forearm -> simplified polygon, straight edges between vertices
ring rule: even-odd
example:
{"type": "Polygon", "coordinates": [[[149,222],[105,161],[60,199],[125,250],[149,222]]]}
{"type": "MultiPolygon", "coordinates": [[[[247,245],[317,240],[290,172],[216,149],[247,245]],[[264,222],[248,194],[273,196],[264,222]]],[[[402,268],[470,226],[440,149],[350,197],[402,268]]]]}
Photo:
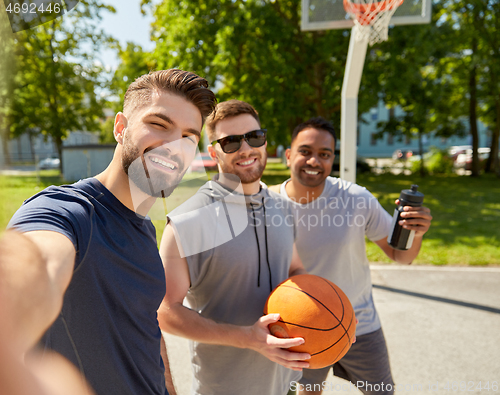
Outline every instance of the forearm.
{"type": "MultiPolygon", "coordinates": [[[[418,207],[404,206],[404,212],[400,214],[402,219],[399,223],[404,229],[415,232],[412,247],[407,250],[395,250],[388,246],[387,241],[381,244],[377,243],[394,261],[404,264],[411,264],[413,260],[417,257],[421,247],[424,234],[429,230],[431,223],[432,217],[430,213],[430,209],[426,207],[418,207]],[[384,243],[393,250],[391,255],[385,250],[384,243]]],[[[397,200],[395,204],[399,204],[399,200],[397,200]]]]}
{"type": "Polygon", "coordinates": [[[169,394],[170,395],[177,395],[177,393],[174,385],[170,367],[168,355],[164,338],[162,335],[160,346],[160,350],[162,359],[164,363],[164,369],[165,385],[169,394]]]}
{"type": "Polygon", "coordinates": [[[179,303],[168,308],[164,307],[160,307],[159,314],[159,320],[161,329],[174,335],[187,338],[202,343],[230,346],[240,348],[247,348],[249,345],[249,335],[250,327],[240,326],[224,323],[218,323],[210,319],[204,317],[195,311],[188,308],[179,303]]]}
{"type": "Polygon", "coordinates": [[[26,350],[36,343],[40,337],[57,316],[61,308],[64,290],[62,285],[53,275],[53,269],[56,265],[51,266],[50,251],[54,251],[61,243],[60,238],[68,239],[58,234],[50,240],[46,236],[46,232],[32,232],[25,234],[9,231],[2,238],[0,245],[0,276],[2,280],[1,292],[8,296],[5,300],[6,313],[9,317],[8,323],[17,329],[13,332],[22,347],[26,350]],[[40,249],[40,245],[47,247],[40,249]]]}
{"type": "Polygon", "coordinates": [[[413,243],[411,248],[407,250],[393,250],[393,260],[401,264],[405,264],[410,265],[419,253],[422,243],[422,236],[415,236],[413,243]]]}
{"type": "Polygon", "coordinates": [[[302,338],[283,339],[272,336],[267,326],[279,320],[279,314],[271,314],[261,317],[251,326],[239,326],[222,323],[217,323],[212,320],[203,317],[196,312],[186,308],[179,303],[170,308],[160,307],[159,314],[160,327],[167,332],[180,336],[186,337],[197,342],[251,349],[258,352],[272,361],[291,369],[298,370],[309,367],[307,360],[311,358],[309,354],[288,351],[287,348],[298,346],[305,342],[302,338]]]}
{"type": "Polygon", "coordinates": [[[308,274],[307,270],[304,268],[297,268],[289,273],[289,275],[290,277],[302,274],[308,274]]]}

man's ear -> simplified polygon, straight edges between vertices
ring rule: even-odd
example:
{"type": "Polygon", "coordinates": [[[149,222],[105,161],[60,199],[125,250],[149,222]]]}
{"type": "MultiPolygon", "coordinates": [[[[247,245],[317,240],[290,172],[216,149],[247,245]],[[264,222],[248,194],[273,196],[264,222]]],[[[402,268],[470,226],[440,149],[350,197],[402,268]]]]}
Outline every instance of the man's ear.
{"type": "Polygon", "coordinates": [[[285,151],[286,163],[289,168],[291,164],[290,160],[291,150],[290,148],[289,148],[288,147],[285,151]]]}
{"type": "Polygon", "coordinates": [[[125,130],[127,127],[128,121],[126,117],[122,112],[118,112],[115,117],[114,128],[113,134],[114,134],[115,139],[119,144],[123,144],[124,134],[125,130]]]}
{"type": "Polygon", "coordinates": [[[218,158],[215,149],[212,145],[208,145],[207,148],[209,154],[212,159],[218,163],[218,158]]]}

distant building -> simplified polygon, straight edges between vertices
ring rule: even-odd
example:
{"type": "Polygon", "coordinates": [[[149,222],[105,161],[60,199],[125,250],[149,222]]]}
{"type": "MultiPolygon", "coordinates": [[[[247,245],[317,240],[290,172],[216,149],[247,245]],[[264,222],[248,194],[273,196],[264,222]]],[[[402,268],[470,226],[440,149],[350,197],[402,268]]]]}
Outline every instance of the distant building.
{"type": "MultiPolygon", "coordinates": [[[[31,136],[26,133],[17,138],[10,139],[7,146],[7,153],[8,157],[6,159],[2,140],[0,140],[0,166],[4,166],[9,163],[16,164],[29,162],[33,162],[47,158],[58,157],[57,147],[49,135],[46,140],[41,134],[31,136]]],[[[70,133],[67,138],[63,141],[63,146],[70,146],[86,144],[99,144],[99,134],[83,131],[76,131],[70,133]]]]}
{"type": "Polygon", "coordinates": [[[81,145],[63,146],[62,150],[63,172],[63,178],[68,182],[95,176],[103,171],[108,166],[112,159],[116,146],[115,144],[79,144],[81,145]]]}
{"type": "MultiPolygon", "coordinates": [[[[388,121],[391,116],[400,116],[404,114],[403,110],[398,107],[391,109],[387,108],[383,102],[379,102],[378,107],[372,109],[368,112],[362,115],[363,122],[358,123],[357,153],[361,156],[366,157],[391,157],[394,151],[399,150],[408,151],[410,150],[417,154],[419,149],[418,144],[418,139],[394,137],[387,134],[381,139],[375,139],[378,132],[377,123],[383,121],[388,121]]],[[[462,145],[471,145],[472,141],[469,133],[464,137],[459,137],[455,136],[447,138],[424,136],[423,141],[424,150],[428,151],[431,146],[443,149],[453,146],[462,145]]],[[[487,129],[484,124],[478,121],[479,143],[479,147],[485,147],[490,145],[490,137],[487,129]]]]}

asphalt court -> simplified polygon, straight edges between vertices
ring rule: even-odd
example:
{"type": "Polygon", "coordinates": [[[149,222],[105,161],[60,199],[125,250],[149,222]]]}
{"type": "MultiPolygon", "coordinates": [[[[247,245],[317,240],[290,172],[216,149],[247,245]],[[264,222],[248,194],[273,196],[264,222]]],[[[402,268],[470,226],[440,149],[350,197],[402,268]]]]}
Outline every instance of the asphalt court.
{"type": "MultiPolygon", "coordinates": [[[[489,268],[383,265],[371,265],[374,298],[388,345],[394,379],[397,393],[428,394],[500,394],[500,267],[489,268]]],[[[192,373],[190,365],[188,344],[186,340],[165,334],[174,381],[179,395],[190,395],[192,373]]],[[[330,374],[323,385],[323,394],[336,393],[361,394],[356,388],[330,374]]]]}

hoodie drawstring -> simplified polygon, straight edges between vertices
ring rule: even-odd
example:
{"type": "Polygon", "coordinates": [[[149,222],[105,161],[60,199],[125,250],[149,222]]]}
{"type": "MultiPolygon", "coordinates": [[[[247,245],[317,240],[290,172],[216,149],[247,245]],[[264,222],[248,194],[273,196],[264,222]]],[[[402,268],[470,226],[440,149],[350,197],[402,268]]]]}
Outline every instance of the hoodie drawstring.
{"type": "Polygon", "coordinates": [[[266,254],[266,258],[268,269],[269,275],[269,279],[270,291],[271,293],[273,289],[272,284],[272,276],[271,269],[269,261],[269,256],[268,251],[269,251],[268,247],[267,226],[267,222],[266,218],[267,218],[266,214],[266,210],[264,201],[264,197],[263,199],[263,205],[264,225],[265,240],[266,254]]]}
{"type": "MultiPolygon", "coordinates": [[[[268,248],[267,231],[267,226],[266,213],[264,201],[263,197],[262,201],[264,220],[264,232],[265,238],[266,258],[269,275],[269,281],[270,291],[272,291],[272,275],[269,260],[268,248]]],[[[257,230],[254,206],[251,202],[250,205],[252,210],[252,214],[255,234],[257,243],[258,255],[258,273],[257,286],[260,287],[261,265],[261,255],[260,244],[257,230]]]]}

